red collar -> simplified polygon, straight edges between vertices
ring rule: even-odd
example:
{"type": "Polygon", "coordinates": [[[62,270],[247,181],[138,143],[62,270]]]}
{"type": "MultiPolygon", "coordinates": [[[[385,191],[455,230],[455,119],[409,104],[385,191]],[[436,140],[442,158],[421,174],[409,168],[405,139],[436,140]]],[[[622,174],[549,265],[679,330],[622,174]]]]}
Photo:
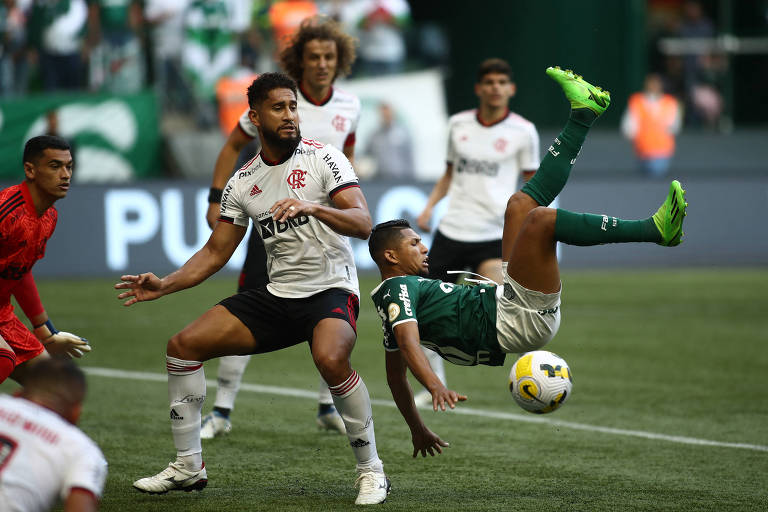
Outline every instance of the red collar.
{"type": "Polygon", "coordinates": [[[326,97],[321,100],[316,100],[310,96],[301,83],[298,84],[299,91],[306,100],[310,103],[317,106],[322,106],[328,103],[332,96],[334,91],[333,86],[330,87],[326,97]]]}
{"type": "Polygon", "coordinates": [[[502,122],[509,116],[510,112],[509,108],[507,107],[504,112],[503,116],[493,121],[487,122],[483,121],[480,117],[480,112],[479,108],[476,112],[476,119],[478,123],[485,127],[490,127],[502,122]]]}

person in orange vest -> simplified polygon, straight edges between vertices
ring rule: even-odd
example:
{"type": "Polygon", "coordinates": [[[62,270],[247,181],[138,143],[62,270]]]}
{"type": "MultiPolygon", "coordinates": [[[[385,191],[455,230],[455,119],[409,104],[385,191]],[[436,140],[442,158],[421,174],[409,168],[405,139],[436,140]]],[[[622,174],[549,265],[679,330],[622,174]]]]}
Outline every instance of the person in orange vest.
{"type": "Polygon", "coordinates": [[[667,173],[675,148],[675,136],[680,130],[682,115],[682,110],[678,101],[675,97],[664,92],[661,75],[650,73],[646,77],[643,91],[632,94],[629,99],[627,108],[623,116],[621,126],[622,133],[633,142],[634,150],[639,162],[640,170],[645,174],[652,177],[661,177],[667,173]]]}

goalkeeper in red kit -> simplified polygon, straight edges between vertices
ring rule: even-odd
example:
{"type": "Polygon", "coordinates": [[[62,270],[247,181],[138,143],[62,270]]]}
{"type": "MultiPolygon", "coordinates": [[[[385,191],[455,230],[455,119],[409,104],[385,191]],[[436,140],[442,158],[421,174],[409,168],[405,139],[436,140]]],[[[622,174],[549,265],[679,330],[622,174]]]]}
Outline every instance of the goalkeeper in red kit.
{"type": "Polygon", "coordinates": [[[45,135],[32,138],[25,145],[23,156],[25,181],[0,191],[0,383],[10,376],[23,385],[26,363],[51,356],[79,357],[92,349],[85,339],[70,333],[57,331],[42,305],[31,271],[36,261],[44,256],[46,243],[52,235],[56,225],[58,215],[53,203],[67,195],[72,178],[73,162],[70,146],[65,140],[54,136],[45,135]],[[15,316],[11,302],[12,294],[33,326],[33,333],[15,316]]]}

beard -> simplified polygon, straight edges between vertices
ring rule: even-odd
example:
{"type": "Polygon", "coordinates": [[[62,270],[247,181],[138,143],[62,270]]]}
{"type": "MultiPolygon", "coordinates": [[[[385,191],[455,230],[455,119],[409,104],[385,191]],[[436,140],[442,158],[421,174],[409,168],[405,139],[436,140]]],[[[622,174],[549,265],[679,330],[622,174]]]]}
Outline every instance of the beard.
{"type": "Polygon", "coordinates": [[[262,135],[264,139],[264,143],[284,155],[294,151],[298,145],[301,139],[301,134],[298,125],[296,127],[296,132],[295,136],[287,138],[283,138],[278,135],[276,131],[271,131],[263,130],[262,135]]]}

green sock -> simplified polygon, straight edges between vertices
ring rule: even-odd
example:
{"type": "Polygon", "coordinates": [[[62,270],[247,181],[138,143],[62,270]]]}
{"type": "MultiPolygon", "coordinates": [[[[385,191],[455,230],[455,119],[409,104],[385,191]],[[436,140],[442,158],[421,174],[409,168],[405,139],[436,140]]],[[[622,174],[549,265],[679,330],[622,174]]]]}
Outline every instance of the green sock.
{"type": "Polygon", "coordinates": [[[555,225],[555,240],[571,245],[582,246],[589,246],[610,243],[639,242],[653,242],[657,243],[661,241],[661,235],[655,225],[652,218],[641,220],[624,220],[609,216],[584,213],[576,213],[561,209],[557,209],[555,225]]]}
{"type": "Polygon", "coordinates": [[[593,117],[592,122],[597,117],[590,109],[577,109],[571,111],[571,116],[562,131],[554,141],[543,158],[537,171],[531,179],[523,186],[522,191],[531,196],[539,205],[548,206],[562,190],[568,178],[574,162],[580,151],[590,126],[589,113],[593,117]]]}

